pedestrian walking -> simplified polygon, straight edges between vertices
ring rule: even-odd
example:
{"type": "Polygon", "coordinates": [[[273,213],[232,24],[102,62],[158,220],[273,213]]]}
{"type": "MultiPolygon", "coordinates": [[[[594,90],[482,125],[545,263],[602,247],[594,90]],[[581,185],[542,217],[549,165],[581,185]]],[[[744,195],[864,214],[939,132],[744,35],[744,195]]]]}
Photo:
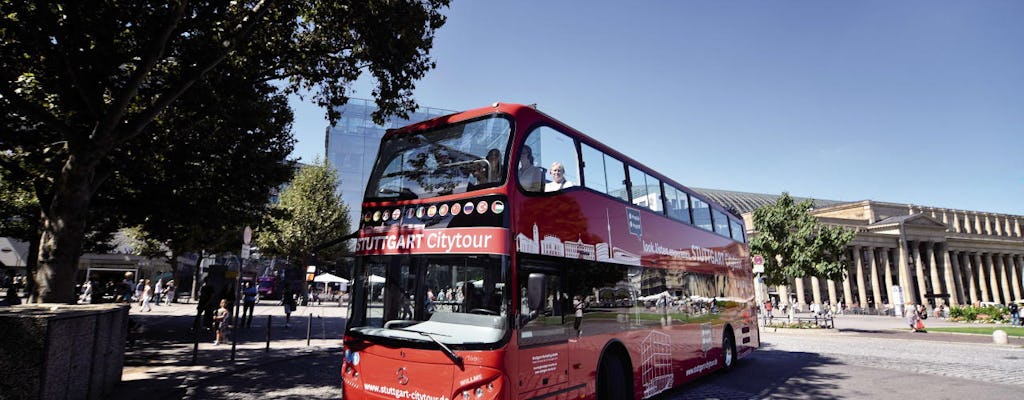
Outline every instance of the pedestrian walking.
{"type": "Polygon", "coordinates": [[[1019,305],[1015,302],[1011,302],[1007,304],[1011,319],[1011,326],[1017,326],[1021,324],[1019,305]]]}
{"type": "Polygon", "coordinates": [[[176,293],[175,290],[175,281],[172,279],[166,283],[164,290],[164,294],[163,299],[168,306],[171,302],[174,302],[174,297],[176,293]]]}
{"type": "Polygon", "coordinates": [[[581,324],[584,314],[585,303],[581,297],[582,296],[576,295],[573,300],[574,310],[575,311],[574,318],[574,329],[576,332],[577,337],[582,336],[581,324]]]}
{"type": "Polygon", "coordinates": [[[250,327],[253,318],[254,306],[255,306],[258,294],[258,289],[254,287],[253,282],[246,282],[243,291],[243,308],[240,320],[239,325],[246,328],[250,327]]]}
{"type": "Polygon", "coordinates": [[[204,278],[199,293],[197,305],[197,313],[193,323],[192,331],[198,330],[202,321],[202,327],[210,328],[212,324],[213,298],[213,290],[208,281],[208,278],[204,278]]]}
{"type": "Polygon", "coordinates": [[[150,303],[153,296],[153,289],[150,283],[150,279],[144,279],[140,284],[141,289],[140,300],[140,311],[146,312],[147,311],[151,311],[151,307],[150,303]]]}
{"type": "Polygon", "coordinates": [[[157,306],[161,305],[162,296],[163,296],[164,285],[163,278],[159,278],[154,285],[153,290],[153,294],[154,302],[157,306]]]}
{"type": "Polygon", "coordinates": [[[283,293],[282,302],[284,310],[286,317],[285,324],[285,328],[290,328],[290,317],[291,313],[295,310],[297,306],[295,296],[289,289],[285,289],[283,293]]]}

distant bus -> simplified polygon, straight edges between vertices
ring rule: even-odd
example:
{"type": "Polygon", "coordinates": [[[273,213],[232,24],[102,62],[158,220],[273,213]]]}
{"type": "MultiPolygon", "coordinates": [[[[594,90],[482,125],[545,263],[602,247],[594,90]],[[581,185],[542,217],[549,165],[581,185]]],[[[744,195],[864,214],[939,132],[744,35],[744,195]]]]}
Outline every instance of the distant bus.
{"type": "MultiPolygon", "coordinates": [[[[752,274],[742,219],[671,179],[528,106],[496,103],[492,106],[433,119],[386,133],[367,185],[357,242],[342,367],[344,398],[459,399],[595,398],[600,399],[647,398],[716,370],[727,369],[759,347],[752,274]]],[[[682,139],[667,145],[686,155],[686,149],[709,150],[707,141],[682,139]]],[[[692,171],[714,167],[693,165],[692,171]]]]}

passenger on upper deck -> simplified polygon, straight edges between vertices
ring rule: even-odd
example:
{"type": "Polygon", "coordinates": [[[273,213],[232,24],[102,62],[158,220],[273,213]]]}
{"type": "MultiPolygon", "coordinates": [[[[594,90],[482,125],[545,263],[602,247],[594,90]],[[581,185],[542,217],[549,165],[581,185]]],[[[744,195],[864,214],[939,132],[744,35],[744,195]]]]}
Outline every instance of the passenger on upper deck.
{"type": "Polygon", "coordinates": [[[544,186],[543,173],[541,168],[533,165],[534,159],[530,146],[523,146],[520,159],[520,164],[518,173],[520,183],[526,191],[531,191],[538,192],[542,190],[544,186]]]}
{"type": "Polygon", "coordinates": [[[545,192],[554,192],[566,188],[575,186],[573,182],[565,179],[565,170],[563,164],[557,161],[551,164],[550,173],[553,180],[545,184],[545,192]]]}
{"type": "Polygon", "coordinates": [[[476,180],[476,185],[498,182],[501,178],[501,152],[497,149],[493,148],[488,151],[486,158],[486,166],[483,163],[477,164],[477,167],[473,173],[476,180]]]}

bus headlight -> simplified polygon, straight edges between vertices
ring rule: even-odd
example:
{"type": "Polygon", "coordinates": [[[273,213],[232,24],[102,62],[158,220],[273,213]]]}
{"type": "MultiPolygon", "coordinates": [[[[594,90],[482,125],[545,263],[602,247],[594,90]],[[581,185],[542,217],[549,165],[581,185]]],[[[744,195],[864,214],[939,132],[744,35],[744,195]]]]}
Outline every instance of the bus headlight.
{"type": "Polygon", "coordinates": [[[359,353],[355,351],[348,350],[346,349],[344,354],[344,358],[346,362],[350,363],[355,366],[359,366],[360,357],[359,353]]]}

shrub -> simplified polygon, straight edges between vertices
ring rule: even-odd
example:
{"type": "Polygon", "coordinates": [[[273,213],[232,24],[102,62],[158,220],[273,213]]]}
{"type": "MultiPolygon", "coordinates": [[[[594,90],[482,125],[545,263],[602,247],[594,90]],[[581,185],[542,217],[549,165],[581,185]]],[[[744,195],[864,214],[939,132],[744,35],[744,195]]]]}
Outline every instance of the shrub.
{"type": "Polygon", "coordinates": [[[998,306],[974,307],[976,306],[955,306],[950,308],[950,318],[957,321],[964,321],[971,322],[975,321],[992,322],[1001,322],[1007,319],[1003,309],[998,306]]]}

